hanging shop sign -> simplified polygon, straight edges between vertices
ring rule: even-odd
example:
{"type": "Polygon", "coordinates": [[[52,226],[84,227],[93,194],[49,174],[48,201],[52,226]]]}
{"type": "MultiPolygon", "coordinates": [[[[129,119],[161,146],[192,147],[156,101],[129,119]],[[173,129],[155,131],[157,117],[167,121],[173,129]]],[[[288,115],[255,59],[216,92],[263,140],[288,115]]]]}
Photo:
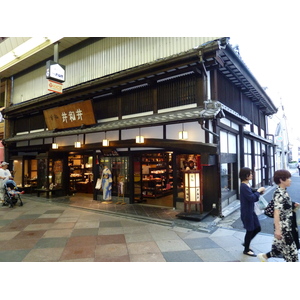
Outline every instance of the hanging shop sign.
{"type": "Polygon", "coordinates": [[[63,93],[63,87],[62,83],[57,82],[50,80],[48,80],[48,91],[50,91],[61,94],[63,93]]]}
{"type": "Polygon", "coordinates": [[[44,110],[44,115],[46,123],[48,130],[63,129],[75,127],[79,127],[83,125],[92,125],[96,123],[95,119],[94,112],[91,100],[83,101],[67,105],[46,110],[44,110]]]}
{"type": "Polygon", "coordinates": [[[65,66],[51,60],[50,60],[46,62],[46,78],[49,79],[60,82],[64,82],[65,80],[65,66]]]}

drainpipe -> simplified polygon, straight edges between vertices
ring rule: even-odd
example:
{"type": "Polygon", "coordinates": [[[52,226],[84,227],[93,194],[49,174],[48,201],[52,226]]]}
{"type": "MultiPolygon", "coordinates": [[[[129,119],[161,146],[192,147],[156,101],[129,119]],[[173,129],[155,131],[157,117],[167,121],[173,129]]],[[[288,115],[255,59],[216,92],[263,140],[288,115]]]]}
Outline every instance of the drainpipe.
{"type": "Polygon", "coordinates": [[[204,126],[204,121],[205,123],[204,119],[200,119],[199,121],[198,119],[198,122],[201,126],[202,129],[214,135],[218,140],[219,142],[219,135],[205,127],[204,126]]]}

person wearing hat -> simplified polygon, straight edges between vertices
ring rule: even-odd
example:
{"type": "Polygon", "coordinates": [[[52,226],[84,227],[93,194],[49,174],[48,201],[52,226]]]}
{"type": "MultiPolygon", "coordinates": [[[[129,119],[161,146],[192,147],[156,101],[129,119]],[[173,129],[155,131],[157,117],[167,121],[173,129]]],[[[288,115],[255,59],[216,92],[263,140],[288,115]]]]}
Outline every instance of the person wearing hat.
{"type": "Polygon", "coordinates": [[[9,172],[8,167],[9,163],[3,161],[0,165],[0,200],[3,204],[4,202],[4,198],[5,192],[4,187],[4,183],[10,179],[14,179],[13,178],[10,171],[9,172]]]}

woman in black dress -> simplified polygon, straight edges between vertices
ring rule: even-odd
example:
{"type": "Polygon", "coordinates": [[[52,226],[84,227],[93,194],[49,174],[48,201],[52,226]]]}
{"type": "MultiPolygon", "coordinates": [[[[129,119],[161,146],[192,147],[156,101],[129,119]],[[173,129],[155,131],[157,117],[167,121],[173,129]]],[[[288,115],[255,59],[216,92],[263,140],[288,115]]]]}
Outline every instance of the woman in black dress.
{"type": "Polygon", "coordinates": [[[239,177],[241,181],[240,189],[241,215],[241,219],[246,230],[244,242],[244,249],[243,253],[246,255],[255,257],[257,255],[250,248],[250,244],[252,240],[261,230],[260,224],[257,216],[254,210],[254,203],[258,201],[261,194],[264,193],[265,189],[264,187],[261,187],[255,191],[252,190],[248,181],[252,180],[253,176],[252,172],[250,168],[245,167],[240,170],[239,177]]]}

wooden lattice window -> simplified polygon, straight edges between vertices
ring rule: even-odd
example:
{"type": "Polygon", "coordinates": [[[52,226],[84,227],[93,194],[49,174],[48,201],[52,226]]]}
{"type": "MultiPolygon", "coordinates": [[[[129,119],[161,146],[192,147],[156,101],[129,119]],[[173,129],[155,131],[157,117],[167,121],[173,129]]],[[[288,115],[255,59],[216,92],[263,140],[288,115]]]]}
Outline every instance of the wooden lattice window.
{"type": "Polygon", "coordinates": [[[131,91],[127,91],[122,94],[122,115],[127,115],[145,112],[152,111],[153,111],[153,93],[151,88],[147,87],[148,88],[139,88],[131,91]]]}
{"type": "Polygon", "coordinates": [[[172,80],[168,80],[163,82],[158,85],[158,109],[161,109],[184,105],[191,104],[196,102],[196,77],[192,76],[185,76],[172,80]]]}
{"type": "Polygon", "coordinates": [[[118,110],[118,99],[116,98],[109,97],[107,98],[96,101],[94,101],[93,105],[95,113],[96,120],[99,120],[109,118],[116,117],[119,115],[118,110]]]}

